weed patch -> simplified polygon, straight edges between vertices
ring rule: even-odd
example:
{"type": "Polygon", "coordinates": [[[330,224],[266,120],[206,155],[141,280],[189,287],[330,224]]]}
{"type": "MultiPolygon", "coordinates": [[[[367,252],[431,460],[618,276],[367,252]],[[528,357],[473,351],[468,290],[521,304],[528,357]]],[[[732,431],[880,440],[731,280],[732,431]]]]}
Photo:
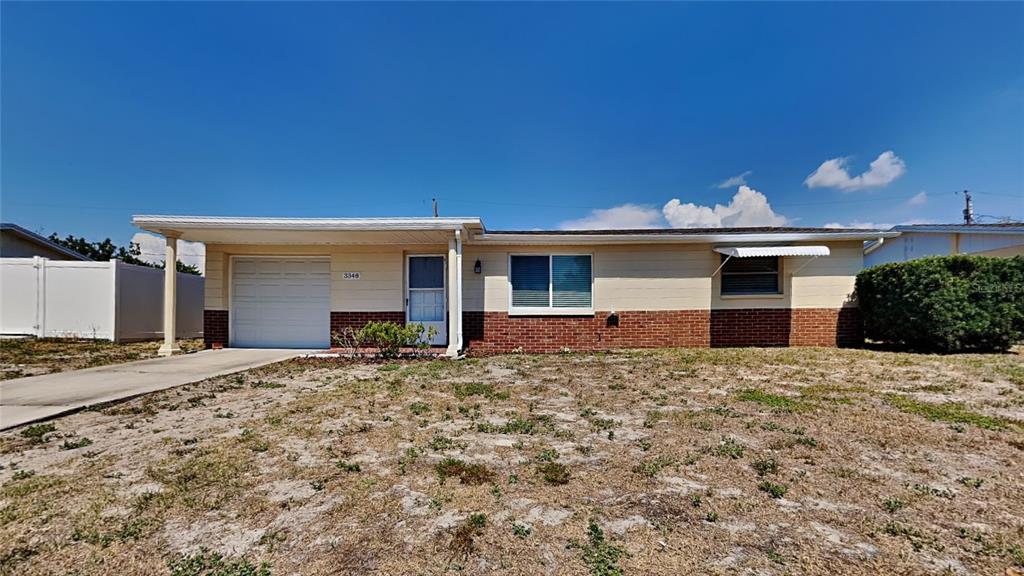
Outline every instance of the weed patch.
{"type": "Polygon", "coordinates": [[[1001,430],[1007,428],[1009,422],[1001,418],[989,416],[968,410],[961,403],[946,403],[936,404],[923,402],[907,396],[891,394],[886,399],[894,407],[906,413],[919,415],[933,421],[942,421],[951,423],[970,424],[984,429],[1001,430]]]}
{"type": "Polygon", "coordinates": [[[606,541],[603,531],[597,523],[591,522],[588,527],[587,542],[583,543],[571,542],[569,546],[581,550],[582,554],[582,559],[589,569],[591,576],[620,576],[624,574],[623,570],[618,564],[619,560],[626,555],[625,549],[619,546],[613,545],[606,541]]]}
{"type": "Polygon", "coordinates": [[[473,463],[467,463],[461,460],[451,458],[447,458],[436,464],[435,470],[442,485],[449,478],[458,478],[462,484],[475,485],[479,485],[492,482],[495,477],[494,473],[483,464],[473,463]]]}
{"type": "Polygon", "coordinates": [[[256,565],[245,559],[227,559],[220,554],[203,549],[196,553],[178,558],[168,562],[171,576],[271,576],[269,565],[265,563],[256,565]]]}
{"type": "Polygon", "coordinates": [[[801,406],[799,402],[788,397],[769,393],[758,389],[749,388],[740,391],[737,395],[739,400],[753,402],[768,406],[774,409],[781,411],[790,412],[795,410],[801,406]]]}
{"type": "Polygon", "coordinates": [[[537,465],[537,471],[545,482],[551,485],[563,485],[569,482],[571,475],[569,469],[563,464],[555,462],[545,462],[537,465]]]}

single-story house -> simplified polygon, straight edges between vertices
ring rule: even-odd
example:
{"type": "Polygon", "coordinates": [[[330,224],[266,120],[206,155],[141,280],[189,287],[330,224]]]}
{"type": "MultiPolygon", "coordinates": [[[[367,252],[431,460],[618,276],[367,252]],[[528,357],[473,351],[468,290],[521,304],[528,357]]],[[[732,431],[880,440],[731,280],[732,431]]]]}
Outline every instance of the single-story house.
{"type": "Polygon", "coordinates": [[[898,237],[890,239],[877,239],[865,245],[865,266],[871,266],[887,263],[905,261],[930,256],[965,254],[1000,257],[1024,256],[1024,223],[999,223],[995,224],[928,224],[895,226],[892,230],[899,233],[898,237]]]}
{"type": "Polygon", "coordinates": [[[91,261],[88,257],[54,242],[43,236],[12,223],[0,223],[0,258],[23,258],[42,257],[54,260],[91,261]]]}
{"type": "MultiPolygon", "coordinates": [[[[834,346],[860,343],[860,321],[853,295],[855,274],[863,268],[863,244],[866,240],[895,237],[899,232],[808,228],[673,229],[578,231],[490,231],[479,218],[252,218],[144,215],[133,217],[134,225],[167,238],[167,260],[174,261],[177,238],[206,243],[204,337],[208,346],[328,348],[332,331],[360,327],[369,321],[417,322],[437,329],[431,343],[454,357],[468,349],[475,352],[584,350],[678,346],[834,346]]],[[[164,318],[174,322],[174,274],[166,275],[164,318]]],[[[174,341],[168,336],[163,353],[174,352],[174,341]]]]}

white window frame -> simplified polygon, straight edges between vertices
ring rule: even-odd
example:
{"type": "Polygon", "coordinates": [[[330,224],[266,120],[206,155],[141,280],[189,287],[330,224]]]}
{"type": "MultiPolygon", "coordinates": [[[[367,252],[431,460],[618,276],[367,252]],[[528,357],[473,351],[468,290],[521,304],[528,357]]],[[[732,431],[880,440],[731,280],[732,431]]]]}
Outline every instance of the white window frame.
{"type": "Polygon", "coordinates": [[[595,258],[593,253],[568,252],[523,252],[521,253],[509,253],[507,260],[507,287],[508,295],[507,300],[509,316],[594,316],[594,280],[595,258]],[[552,268],[553,256],[586,256],[590,258],[591,266],[590,288],[591,292],[591,306],[587,308],[561,307],[553,307],[553,277],[552,268]],[[513,306],[512,268],[511,264],[512,258],[517,256],[546,256],[548,260],[549,272],[548,295],[549,305],[545,307],[531,307],[513,306]]]}
{"type": "MultiPolygon", "coordinates": [[[[724,269],[724,262],[721,271],[718,275],[718,292],[719,298],[726,300],[731,299],[779,299],[785,297],[785,277],[784,270],[786,257],[782,256],[775,256],[778,264],[777,279],[777,285],[778,291],[769,293],[759,292],[733,292],[727,293],[723,291],[724,269]]],[[[752,275],[760,273],[730,273],[733,275],[752,275]]]]}

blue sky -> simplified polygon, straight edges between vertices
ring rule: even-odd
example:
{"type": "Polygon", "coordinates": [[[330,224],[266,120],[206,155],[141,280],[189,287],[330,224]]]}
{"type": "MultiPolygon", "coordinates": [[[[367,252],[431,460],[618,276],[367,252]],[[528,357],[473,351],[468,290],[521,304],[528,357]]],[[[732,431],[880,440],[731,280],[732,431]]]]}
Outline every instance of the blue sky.
{"type": "Polygon", "coordinates": [[[621,226],[784,224],[807,225],[957,221],[963,201],[953,191],[971,188],[978,214],[1024,218],[1024,4],[806,4],[565,4],[5,3],[1,6],[2,57],[2,217],[31,229],[129,241],[132,213],[310,216],[428,215],[435,196],[444,215],[480,215],[491,229],[621,226]]]}

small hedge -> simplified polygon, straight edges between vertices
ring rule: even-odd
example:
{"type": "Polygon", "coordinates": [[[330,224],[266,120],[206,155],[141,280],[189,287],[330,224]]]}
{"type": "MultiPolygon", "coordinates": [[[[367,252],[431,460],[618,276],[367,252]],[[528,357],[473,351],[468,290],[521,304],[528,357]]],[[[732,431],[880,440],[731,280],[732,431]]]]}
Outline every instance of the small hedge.
{"type": "Polygon", "coordinates": [[[871,267],[859,273],[856,280],[856,294],[864,322],[865,336],[872,340],[900,345],[919,351],[949,352],[970,351],[1004,351],[1024,338],[1024,257],[998,258],[959,255],[926,258],[871,267]]]}
{"type": "Polygon", "coordinates": [[[358,330],[348,328],[340,332],[332,332],[332,346],[355,349],[368,346],[377,349],[380,356],[387,358],[395,358],[399,356],[402,347],[411,347],[421,349],[429,348],[429,341],[438,333],[434,327],[427,328],[418,323],[406,324],[399,324],[392,322],[377,322],[371,321],[358,330]]]}

